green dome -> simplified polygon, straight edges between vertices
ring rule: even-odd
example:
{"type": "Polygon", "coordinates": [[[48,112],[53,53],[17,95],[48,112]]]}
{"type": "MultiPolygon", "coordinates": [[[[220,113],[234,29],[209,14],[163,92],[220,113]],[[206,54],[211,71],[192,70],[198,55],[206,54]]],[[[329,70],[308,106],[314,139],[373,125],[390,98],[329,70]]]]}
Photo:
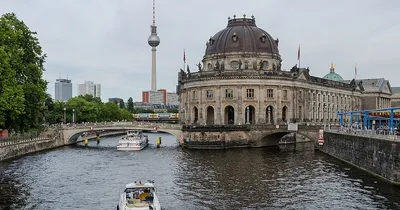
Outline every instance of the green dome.
{"type": "Polygon", "coordinates": [[[342,82],[344,81],[342,77],[338,74],[334,72],[331,72],[327,74],[322,78],[329,80],[342,82]]]}
{"type": "Polygon", "coordinates": [[[332,62],[330,69],[330,73],[326,74],[323,78],[324,79],[335,81],[342,82],[344,81],[342,77],[338,74],[334,72],[334,67],[332,62]]]}

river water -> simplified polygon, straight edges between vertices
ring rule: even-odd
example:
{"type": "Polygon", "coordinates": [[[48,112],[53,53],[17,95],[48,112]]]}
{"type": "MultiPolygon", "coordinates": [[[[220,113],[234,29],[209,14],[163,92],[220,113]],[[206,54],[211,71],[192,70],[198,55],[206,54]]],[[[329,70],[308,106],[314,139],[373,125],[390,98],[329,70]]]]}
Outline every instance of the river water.
{"type": "Polygon", "coordinates": [[[56,209],[65,210],[74,209],[103,210],[116,209],[120,192],[125,184],[137,180],[154,179],[159,198],[164,209],[188,210],[195,209],[337,209],[400,209],[400,189],[395,187],[335,159],[311,150],[293,151],[289,149],[264,148],[220,150],[212,151],[184,150],[179,148],[174,137],[166,134],[149,134],[151,145],[141,152],[117,152],[116,148],[118,137],[103,138],[98,146],[95,142],[90,142],[88,147],[77,145],[29,155],[16,159],[0,163],[0,209],[56,209]],[[158,136],[162,136],[162,147],[158,149],[154,145],[158,136]]]}

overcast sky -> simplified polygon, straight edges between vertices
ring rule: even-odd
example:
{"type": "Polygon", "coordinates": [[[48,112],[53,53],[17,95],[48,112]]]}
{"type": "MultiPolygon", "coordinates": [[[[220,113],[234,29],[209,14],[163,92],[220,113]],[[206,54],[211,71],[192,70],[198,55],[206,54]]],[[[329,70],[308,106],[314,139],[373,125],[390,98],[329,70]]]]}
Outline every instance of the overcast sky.
{"type": "MultiPolygon", "coordinates": [[[[289,69],[297,63],[297,49],[301,43],[301,66],[309,66],[312,75],[323,77],[328,72],[331,61],[335,63],[335,71],[345,79],[354,78],[354,66],[357,62],[357,78],[374,78],[383,77],[390,80],[391,86],[400,86],[399,74],[400,48],[400,0],[340,0],[332,1],[310,0],[293,1],[275,0],[157,0],[156,5],[156,22],[161,43],[157,49],[157,88],[164,88],[171,92],[175,90],[178,71],[183,65],[183,51],[185,47],[187,61],[193,71],[204,55],[206,41],[217,32],[226,27],[228,16],[255,15],[257,26],[264,29],[274,38],[280,38],[279,48],[283,63],[282,69],[289,69]]],[[[151,89],[151,49],[147,42],[152,21],[152,0],[0,0],[0,13],[13,12],[33,30],[37,32],[44,51],[47,55],[46,70],[43,77],[49,82],[48,92],[54,96],[54,83],[56,78],[69,76],[73,83],[73,95],[77,95],[77,84],[89,80],[102,85],[102,98],[104,102],[110,97],[120,97],[126,100],[131,96],[137,101],[141,101],[141,91],[151,89]]]]}

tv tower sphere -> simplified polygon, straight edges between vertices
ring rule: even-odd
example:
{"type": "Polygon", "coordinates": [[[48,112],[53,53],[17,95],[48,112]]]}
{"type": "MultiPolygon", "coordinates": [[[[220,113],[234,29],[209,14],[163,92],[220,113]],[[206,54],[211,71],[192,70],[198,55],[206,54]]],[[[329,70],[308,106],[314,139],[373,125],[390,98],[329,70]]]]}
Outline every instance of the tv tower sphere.
{"type": "Polygon", "coordinates": [[[148,44],[152,47],[157,47],[160,43],[160,38],[155,34],[153,34],[149,36],[148,40],[148,44]]]}

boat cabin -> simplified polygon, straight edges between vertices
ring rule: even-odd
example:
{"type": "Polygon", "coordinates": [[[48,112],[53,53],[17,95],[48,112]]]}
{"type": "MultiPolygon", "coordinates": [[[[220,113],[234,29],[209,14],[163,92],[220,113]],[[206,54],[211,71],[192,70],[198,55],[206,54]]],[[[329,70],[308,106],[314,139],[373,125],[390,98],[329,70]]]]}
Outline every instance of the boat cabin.
{"type": "Polygon", "coordinates": [[[127,136],[142,136],[143,135],[143,131],[141,130],[128,130],[127,132],[127,136]]]}
{"type": "Polygon", "coordinates": [[[154,186],[150,183],[143,183],[145,184],[137,183],[132,183],[127,185],[126,184],[126,188],[124,192],[125,192],[126,196],[127,207],[144,207],[152,205],[153,203],[154,196],[155,190],[154,186]]]}

